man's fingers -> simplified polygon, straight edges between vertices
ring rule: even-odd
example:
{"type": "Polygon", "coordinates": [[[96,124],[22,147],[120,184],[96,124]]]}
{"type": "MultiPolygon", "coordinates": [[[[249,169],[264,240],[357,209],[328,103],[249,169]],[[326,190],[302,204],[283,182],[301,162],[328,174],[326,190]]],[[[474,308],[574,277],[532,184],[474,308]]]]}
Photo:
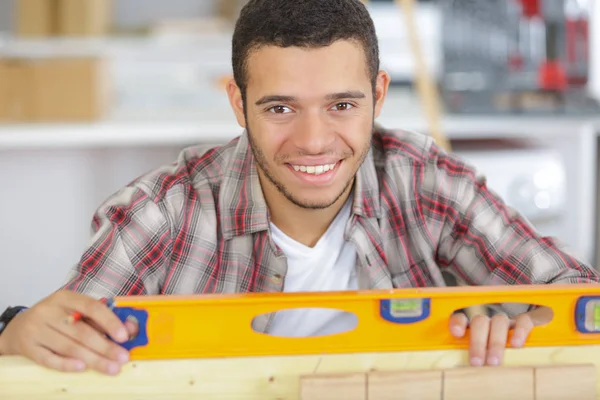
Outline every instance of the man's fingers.
{"type": "Polygon", "coordinates": [[[46,347],[57,355],[66,358],[78,360],[82,361],[87,368],[90,368],[102,373],[114,375],[120,371],[120,364],[110,360],[98,354],[64,334],[55,330],[51,327],[47,327],[43,333],[45,339],[46,347]]]}
{"type": "Polygon", "coordinates": [[[36,344],[27,349],[23,354],[28,357],[36,363],[45,367],[64,372],[80,372],[85,370],[86,366],[84,362],[80,360],[59,356],[50,350],[40,345],[36,344]]]}
{"type": "Polygon", "coordinates": [[[92,321],[105,333],[118,342],[126,342],[129,336],[127,331],[120,319],[104,304],[100,301],[77,293],[69,292],[68,295],[58,296],[58,300],[61,301],[61,305],[67,310],[71,310],[79,312],[86,318],[92,321]]]}
{"type": "Polygon", "coordinates": [[[530,315],[526,314],[521,314],[516,318],[515,325],[511,339],[511,346],[518,348],[524,345],[526,340],[534,326],[534,323],[530,315]]]}
{"type": "Polygon", "coordinates": [[[84,319],[71,325],[67,325],[58,323],[51,325],[52,328],[71,338],[83,346],[103,357],[121,363],[126,363],[129,359],[129,355],[127,351],[119,345],[109,340],[103,333],[87,323],[84,319]]]}
{"type": "MultiPolygon", "coordinates": [[[[79,345],[94,353],[98,356],[106,359],[106,361],[116,361],[122,364],[128,361],[129,355],[127,351],[117,344],[109,340],[101,330],[101,328],[90,325],[87,318],[71,323],[63,323],[69,314],[59,306],[58,308],[49,308],[43,312],[46,320],[46,327],[62,335],[67,339],[74,341],[79,345]]],[[[57,351],[53,347],[52,350],[57,351]]]]}
{"type": "Polygon", "coordinates": [[[450,317],[449,324],[449,328],[452,335],[458,338],[460,338],[464,336],[469,323],[468,318],[463,312],[459,312],[454,314],[450,317]]]}
{"type": "Polygon", "coordinates": [[[486,352],[490,327],[490,318],[484,315],[476,315],[471,321],[470,326],[470,330],[469,353],[471,365],[478,366],[483,365],[486,358],[486,352]]]}
{"type": "MultiPolygon", "coordinates": [[[[128,339],[131,340],[135,338],[138,334],[139,330],[138,322],[136,318],[132,316],[128,316],[124,323],[125,328],[128,333],[128,339]]],[[[85,322],[93,328],[100,332],[103,330],[93,321],[86,319],[85,322]]]]}
{"type": "Polygon", "coordinates": [[[499,365],[501,362],[507,342],[508,333],[510,326],[510,320],[505,314],[497,314],[491,320],[486,363],[489,365],[499,365]]]}

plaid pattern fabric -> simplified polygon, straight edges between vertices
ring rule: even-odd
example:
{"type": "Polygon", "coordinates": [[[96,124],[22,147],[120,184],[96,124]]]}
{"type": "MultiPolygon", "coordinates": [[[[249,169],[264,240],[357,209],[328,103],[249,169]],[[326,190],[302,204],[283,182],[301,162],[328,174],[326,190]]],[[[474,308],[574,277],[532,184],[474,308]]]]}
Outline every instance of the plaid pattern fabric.
{"type": "MultiPolygon", "coordinates": [[[[79,263],[72,269],[64,288],[97,297],[110,297],[120,295],[222,293],[265,291],[282,291],[286,274],[286,258],[270,238],[268,210],[261,189],[247,137],[243,134],[226,145],[202,152],[198,146],[184,150],[176,162],[139,178],[106,200],[94,214],[91,240],[79,263]]],[[[468,285],[498,285],[599,282],[597,272],[580,262],[552,239],[539,236],[526,220],[505,205],[485,184],[473,168],[454,156],[441,151],[429,136],[402,131],[394,132],[376,128],[372,148],[356,177],[351,217],[346,228],[346,238],[356,245],[359,282],[362,289],[383,289],[445,285],[442,270],[453,274],[468,285]]],[[[261,331],[268,330],[270,316],[264,316],[254,327],[261,331]]]]}

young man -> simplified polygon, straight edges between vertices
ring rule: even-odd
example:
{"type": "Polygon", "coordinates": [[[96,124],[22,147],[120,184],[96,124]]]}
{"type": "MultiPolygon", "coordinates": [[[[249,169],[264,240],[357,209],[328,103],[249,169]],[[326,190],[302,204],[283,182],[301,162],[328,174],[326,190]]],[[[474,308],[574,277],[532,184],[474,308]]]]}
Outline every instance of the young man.
{"type": "MultiPolygon", "coordinates": [[[[93,218],[93,236],[87,249],[63,289],[11,318],[0,338],[0,354],[21,354],[43,365],[68,372],[90,368],[113,375],[127,359],[127,353],[103,334],[122,342],[135,327],[122,324],[97,298],[121,295],[346,290],[444,286],[443,270],[471,285],[499,285],[598,282],[598,275],[547,238],[541,237],[517,214],[505,206],[462,161],[439,150],[427,135],[385,131],[374,124],[386,96],[390,77],[379,69],[378,46],[373,23],[360,0],[251,0],[242,11],[233,34],[233,80],[226,89],[237,120],[246,131],[230,144],[201,153],[196,147],[185,150],[176,163],[147,174],[109,198],[93,218]],[[88,317],[71,325],[62,323],[75,310],[88,317]]],[[[500,364],[509,326],[515,327],[513,346],[522,345],[533,326],[548,315],[543,307],[509,318],[502,314],[490,319],[482,316],[469,322],[471,364],[500,364]]],[[[342,314],[313,311],[293,311],[267,316],[256,321],[254,329],[280,335],[313,335],[351,329],[356,322],[342,314]]],[[[465,336],[468,320],[460,313],[451,317],[449,329],[457,336],[465,336]]]]}

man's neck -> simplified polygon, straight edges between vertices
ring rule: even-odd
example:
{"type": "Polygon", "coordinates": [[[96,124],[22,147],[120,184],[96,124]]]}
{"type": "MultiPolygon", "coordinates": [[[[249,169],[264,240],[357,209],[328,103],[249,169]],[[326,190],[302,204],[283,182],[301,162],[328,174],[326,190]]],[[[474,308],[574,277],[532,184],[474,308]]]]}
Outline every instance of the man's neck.
{"type": "Polygon", "coordinates": [[[274,188],[270,187],[263,191],[270,213],[270,220],[274,225],[292,239],[309,247],[313,247],[319,241],[348,199],[351,192],[351,185],[342,196],[332,205],[325,209],[308,209],[300,207],[292,203],[274,188]]]}

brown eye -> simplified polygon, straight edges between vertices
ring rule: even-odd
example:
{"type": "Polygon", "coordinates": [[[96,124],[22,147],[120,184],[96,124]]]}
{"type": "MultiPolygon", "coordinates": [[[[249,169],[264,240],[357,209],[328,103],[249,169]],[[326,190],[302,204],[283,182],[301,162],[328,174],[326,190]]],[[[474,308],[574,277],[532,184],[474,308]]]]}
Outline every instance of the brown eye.
{"type": "Polygon", "coordinates": [[[339,103],[335,105],[335,109],[338,111],[343,111],[347,110],[351,108],[351,104],[347,103],[339,103]]]}
{"type": "Polygon", "coordinates": [[[278,114],[282,114],[286,112],[287,107],[279,105],[280,106],[275,106],[270,108],[269,110],[274,113],[278,114]]]}

